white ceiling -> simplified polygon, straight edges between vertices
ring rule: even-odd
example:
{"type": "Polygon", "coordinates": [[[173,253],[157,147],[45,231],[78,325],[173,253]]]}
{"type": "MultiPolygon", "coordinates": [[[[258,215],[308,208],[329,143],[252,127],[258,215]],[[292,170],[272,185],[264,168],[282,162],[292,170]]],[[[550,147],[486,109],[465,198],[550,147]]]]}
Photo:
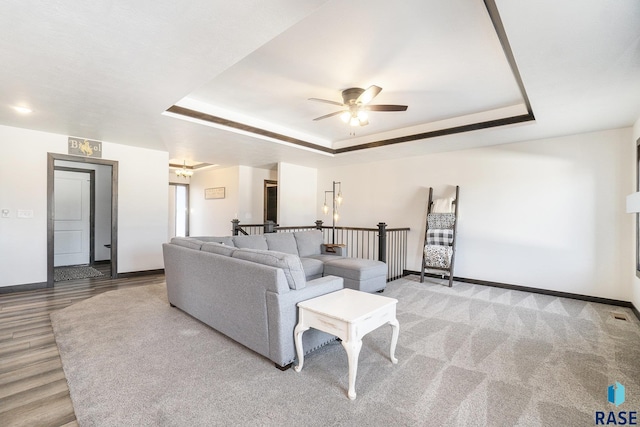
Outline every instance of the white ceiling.
{"type": "Polygon", "coordinates": [[[467,148],[628,126],[640,116],[640,2],[636,0],[494,0],[536,121],[330,155],[284,145],[268,138],[212,127],[161,114],[174,104],[263,130],[334,149],[528,113],[526,103],[483,0],[406,0],[402,2],[352,0],[190,1],[142,0],[134,2],[69,0],[34,4],[18,0],[9,0],[0,5],[0,124],[170,151],[169,158],[227,166],[238,164],[267,167],[281,161],[317,167],[467,148]],[[340,107],[307,100],[312,97],[341,101],[342,89],[374,85],[384,88],[372,103],[409,105],[407,112],[371,112],[368,127],[350,128],[336,116],[316,122],[311,119],[336,111],[340,107]],[[24,104],[35,112],[20,116],[10,107],[24,104]]]}

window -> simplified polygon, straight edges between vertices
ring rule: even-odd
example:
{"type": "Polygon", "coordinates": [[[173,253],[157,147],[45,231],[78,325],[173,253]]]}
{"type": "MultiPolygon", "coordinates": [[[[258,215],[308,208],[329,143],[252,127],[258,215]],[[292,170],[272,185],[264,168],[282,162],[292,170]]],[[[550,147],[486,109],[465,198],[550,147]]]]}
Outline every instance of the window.
{"type": "Polygon", "coordinates": [[[169,239],[176,236],[185,237],[189,235],[189,188],[188,184],[177,184],[171,183],[169,186],[169,239]]]}

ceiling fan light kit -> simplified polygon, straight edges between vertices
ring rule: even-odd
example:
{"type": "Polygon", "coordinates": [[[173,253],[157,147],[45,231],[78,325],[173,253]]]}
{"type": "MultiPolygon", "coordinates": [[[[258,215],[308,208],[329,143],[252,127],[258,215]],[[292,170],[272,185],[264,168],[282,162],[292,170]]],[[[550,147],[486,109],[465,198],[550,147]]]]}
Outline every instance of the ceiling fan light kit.
{"type": "Polygon", "coordinates": [[[368,114],[361,108],[351,108],[350,111],[345,111],[341,113],[340,117],[344,123],[348,123],[351,126],[363,126],[368,124],[368,114]]]}
{"type": "Polygon", "coordinates": [[[382,112],[397,111],[406,111],[408,107],[404,105],[369,105],[367,104],[380,93],[383,88],[373,85],[366,89],[358,88],[349,88],[342,91],[343,104],[335,101],[316,98],[309,98],[309,100],[337,105],[347,108],[346,109],[315,118],[314,121],[318,121],[327,118],[339,115],[342,121],[352,126],[364,126],[369,123],[367,111],[378,111],[382,112]]]}

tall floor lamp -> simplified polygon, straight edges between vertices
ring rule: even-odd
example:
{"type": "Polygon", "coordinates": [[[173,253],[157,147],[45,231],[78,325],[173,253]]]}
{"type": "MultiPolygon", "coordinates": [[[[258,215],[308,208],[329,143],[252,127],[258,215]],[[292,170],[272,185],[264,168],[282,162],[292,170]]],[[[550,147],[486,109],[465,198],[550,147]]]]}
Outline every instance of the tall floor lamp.
{"type": "Polygon", "coordinates": [[[335,245],[335,224],[339,218],[338,206],[340,206],[343,199],[341,191],[341,182],[333,181],[332,191],[325,191],[325,198],[324,200],[323,211],[326,216],[329,212],[329,208],[327,204],[327,193],[331,193],[333,202],[332,203],[332,239],[331,243],[335,245]],[[338,187],[338,191],[336,194],[336,184],[338,187]]]}

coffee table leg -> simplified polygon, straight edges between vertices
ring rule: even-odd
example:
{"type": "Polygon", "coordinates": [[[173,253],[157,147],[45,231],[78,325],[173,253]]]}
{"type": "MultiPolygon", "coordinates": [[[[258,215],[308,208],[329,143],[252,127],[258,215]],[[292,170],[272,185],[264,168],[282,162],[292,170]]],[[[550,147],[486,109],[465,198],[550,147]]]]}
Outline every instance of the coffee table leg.
{"type": "Polygon", "coordinates": [[[295,343],[298,361],[298,364],[294,368],[295,372],[300,372],[303,366],[304,360],[304,353],[302,343],[302,334],[310,328],[300,323],[298,323],[294,330],[295,343]]]}
{"type": "Polygon", "coordinates": [[[398,360],[395,356],[395,351],[398,339],[399,333],[399,323],[396,318],[394,320],[389,322],[389,323],[392,327],[392,336],[390,350],[390,357],[393,364],[397,364],[398,360]]]}
{"type": "Polygon", "coordinates": [[[343,339],[342,344],[345,349],[347,353],[349,370],[349,384],[348,395],[349,399],[353,400],[356,398],[355,385],[358,363],[359,352],[360,352],[362,345],[362,340],[350,341],[344,341],[343,339]]]}

